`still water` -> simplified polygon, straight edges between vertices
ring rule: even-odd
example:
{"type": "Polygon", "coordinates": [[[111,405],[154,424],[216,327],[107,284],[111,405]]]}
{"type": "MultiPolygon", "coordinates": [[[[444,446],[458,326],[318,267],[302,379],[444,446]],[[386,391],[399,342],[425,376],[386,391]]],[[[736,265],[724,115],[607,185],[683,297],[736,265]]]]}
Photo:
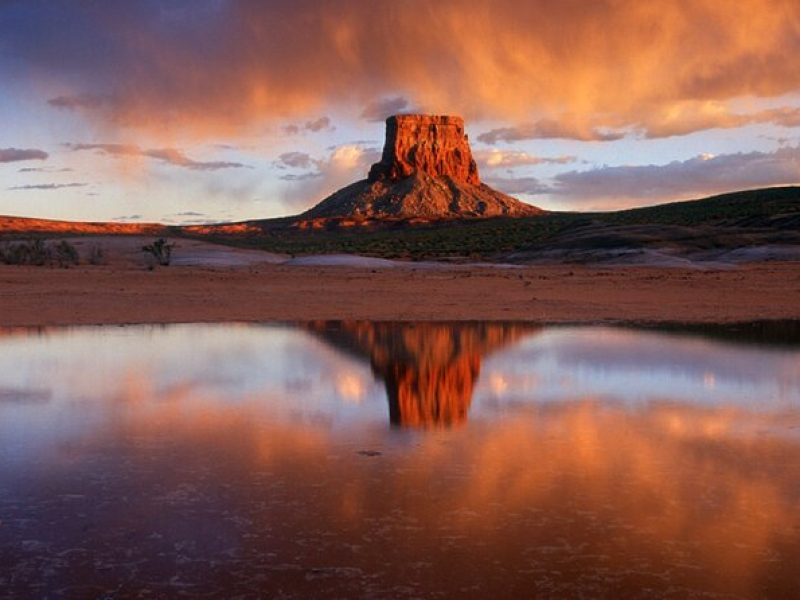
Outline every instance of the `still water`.
{"type": "Polygon", "coordinates": [[[797,324],[667,331],[604,327],[547,327],[521,323],[414,324],[313,322],[295,325],[181,325],[2,331],[0,338],[0,597],[149,598],[172,597],[562,598],[567,597],[800,598],[800,340],[797,324]]]}

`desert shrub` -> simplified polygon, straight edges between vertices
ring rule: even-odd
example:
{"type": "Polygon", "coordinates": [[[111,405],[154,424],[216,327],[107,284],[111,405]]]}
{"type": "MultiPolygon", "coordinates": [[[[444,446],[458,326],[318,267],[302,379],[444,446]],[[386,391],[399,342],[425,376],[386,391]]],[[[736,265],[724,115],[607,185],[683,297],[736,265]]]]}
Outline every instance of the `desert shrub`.
{"type": "Polygon", "coordinates": [[[106,263],[105,251],[102,246],[95,244],[89,248],[89,253],[87,259],[88,263],[92,265],[101,265],[106,263]]]}
{"type": "Polygon", "coordinates": [[[39,239],[35,239],[28,243],[28,249],[30,264],[37,266],[43,266],[52,263],[52,250],[47,246],[43,240],[39,239]]]}
{"type": "Polygon", "coordinates": [[[7,243],[0,253],[0,259],[3,263],[13,265],[28,265],[43,266],[52,262],[52,253],[50,248],[40,239],[36,239],[23,242],[7,243]]]}
{"type": "Polygon", "coordinates": [[[164,266],[168,266],[171,261],[171,255],[174,244],[170,244],[163,238],[159,238],[152,243],[142,247],[143,252],[152,256],[159,265],[164,266]]]}
{"type": "Polygon", "coordinates": [[[59,267],[64,268],[68,268],[79,264],[79,255],[77,250],[74,245],[65,240],[61,240],[58,244],[55,245],[54,252],[55,259],[59,267]]]}

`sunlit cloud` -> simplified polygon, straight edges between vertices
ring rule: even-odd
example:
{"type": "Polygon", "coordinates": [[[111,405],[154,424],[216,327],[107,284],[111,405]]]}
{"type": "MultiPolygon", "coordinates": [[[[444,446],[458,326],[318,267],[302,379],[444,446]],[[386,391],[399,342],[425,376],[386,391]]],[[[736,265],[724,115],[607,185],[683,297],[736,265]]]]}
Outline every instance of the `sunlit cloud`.
{"type": "Polygon", "coordinates": [[[364,179],[371,164],[379,160],[381,155],[380,149],[353,143],[333,147],[327,157],[317,159],[303,152],[294,152],[281,155],[277,161],[285,167],[292,167],[300,171],[279,175],[280,180],[292,183],[284,192],[284,199],[288,205],[297,208],[307,208],[331,193],[355,180],[364,179]]]}
{"type": "Polygon", "coordinates": [[[558,164],[562,165],[576,162],[578,157],[572,156],[542,157],[529,154],[523,151],[503,151],[496,149],[486,151],[480,150],[473,153],[476,160],[482,168],[510,168],[528,166],[534,166],[544,164],[558,164]]]}
{"type": "Polygon", "coordinates": [[[643,115],[689,101],[723,101],[745,97],[775,97],[800,88],[800,5],[793,0],[743,0],[734,4],[717,0],[664,0],[655,6],[632,0],[585,2],[446,0],[435,3],[411,0],[395,11],[366,0],[324,5],[308,0],[274,2],[202,0],[166,12],[160,3],[111,0],[71,10],[42,10],[45,5],[34,2],[31,10],[10,12],[0,27],[5,49],[25,65],[27,76],[54,90],[52,106],[80,109],[128,126],[155,130],[180,127],[201,135],[332,106],[362,106],[362,117],[372,120],[419,105],[433,112],[460,113],[470,119],[500,119],[533,124],[536,135],[580,139],[615,138],[621,131],[561,127],[564,113],[589,123],[605,119],[610,125],[643,122],[643,115]],[[181,11],[181,20],[167,16],[181,11]]]}
{"type": "Polygon", "coordinates": [[[507,142],[514,142],[532,139],[567,139],[583,141],[615,141],[625,137],[626,131],[604,127],[594,126],[584,122],[550,119],[544,119],[531,123],[494,129],[479,135],[477,139],[482,142],[489,144],[495,144],[500,141],[507,142]]]}
{"type": "Polygon", "coordinates": [[[315,133],[323,131],[335,131],[335,126],[333,126],[330,118],[326,116],[323,116],[316,119],[310,120],[302,124],[291,124],[283,127],[283,131],[289,135],[296,135],[302,132],[310,132],[315,133]]]}
{"type": "Polygon", "coordinates": [[[627,115],[596,117],[566,115],[553,119],[544,119],[534,122],[492,129],[477,136],[478,140],[486,144],[509,143],[539,139],[561,139],[608,142],[620,140],[626,137],[653,139],[673,137],[714,129],[730,129],[756,124],[770,124],[781,127],[800,127],[800,108],[784,107],[757,110],[749,113],[733,111],[727,103],[713,100],[696,101],[692,100],[666,104],[649,109],[640,115],[633,111],[627,115]]]}
{"type": "Polygon", "coordinates": [[[65,146],[74,151],[94,150],[101,154],[113,156],[143,157],[154,159],[173,166],[202,171],[212,171],[230,168],[244,168],[248,166],[238,162],[224,161],[197,161],[189,158],[182,152],[174,148],[148,149],[143,149],[136,145],[128,144],[105,143],[93,144],[70,143],[65,146]]]}
{"type": "Polygon", "coordinates": [[[383,121],[388,117],[395,114],[421,112],[420,109],[412,107],[408,99],[400,96],[384,98],[372,101],[364,107],[360,115],[362,119],[376,122],[383,121]]]}

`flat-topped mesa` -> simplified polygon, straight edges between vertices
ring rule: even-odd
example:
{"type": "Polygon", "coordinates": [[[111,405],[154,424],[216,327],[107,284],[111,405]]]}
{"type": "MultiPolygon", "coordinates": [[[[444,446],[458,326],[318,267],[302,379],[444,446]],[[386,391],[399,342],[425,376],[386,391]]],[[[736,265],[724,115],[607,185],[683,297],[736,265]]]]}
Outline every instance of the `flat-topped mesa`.
{"type": "Polygon", "coordinates": [[[464,120],[457,116],[446,116],[409,114],[391,116],[386,121],[386,136],[381,161],[372,165],[368,177],[369,181],[387,180],[398,181],[417,172],[422,172],[435,177],[447,176],[454,180],[475,185],[480,185],[477,165],[472,156],[467,136],[464,130],[464,120]]]}
{"type": "Polygon", "coordinates": [[[542,210],[501,193],[480,182],[476,163],[472,156],[462,118],[452,116],[415,115],[395,115],[386,120],[386,138],[381,160],[372,166],[367,177],[335,192],[297,218],[295,225],[302,228],[362,224],[383,221],[404,220],[417,223],[445,219],[500,217],[521,217],[541,214],[542,210]]]}

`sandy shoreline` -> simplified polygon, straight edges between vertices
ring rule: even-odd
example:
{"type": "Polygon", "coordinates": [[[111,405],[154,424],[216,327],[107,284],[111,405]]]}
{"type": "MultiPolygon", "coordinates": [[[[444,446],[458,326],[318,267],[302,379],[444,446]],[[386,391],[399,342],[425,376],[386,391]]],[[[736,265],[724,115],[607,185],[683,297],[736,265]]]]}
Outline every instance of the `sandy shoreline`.
{"type": "Polygon", "coordinates": [[[407,267],[386,269],[260,264],[243,267],[172,266],[149,271],[139,266],[114,264],[63,269],[34,267],[0,266],[0,327],[98,324],[340,319],[407,320],[524,320],[550,322],[646,321],[721,322],[800,318],[800,262],[751,264],[724,270],[708,270],[625,267],[538,266],[515,269],[468,267],[433,269],[407,267]]]}

